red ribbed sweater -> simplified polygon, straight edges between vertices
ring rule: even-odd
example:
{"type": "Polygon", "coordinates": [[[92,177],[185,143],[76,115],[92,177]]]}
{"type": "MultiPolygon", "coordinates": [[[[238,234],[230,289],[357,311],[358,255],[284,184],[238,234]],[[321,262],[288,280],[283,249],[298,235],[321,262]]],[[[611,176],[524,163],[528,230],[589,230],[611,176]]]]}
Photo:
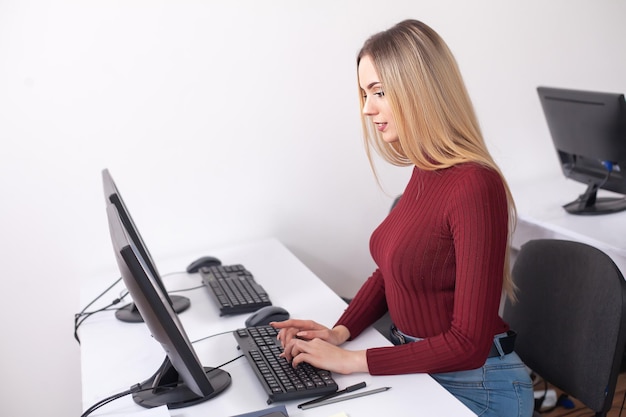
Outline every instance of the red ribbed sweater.
{"type": "Polygon", "coordinates": [[[483,365],[487,357],[494,335],[507,331],[509,327],[498,315],[502,289],[503,272],[508,230],[508,206],[502,180],[496,172],[472,162],[434,171],[424,171],[416,168],[399,202],[371,236],[370,249],[378,268],[366,281],[338,321],[349,329],[351,338],[355,338],[388,310],[394,323],[403,333],[426,339],[419,342],[396,346],[373,348],[366,350],[370,374],[438,373],[474,369],[483,365]]]}

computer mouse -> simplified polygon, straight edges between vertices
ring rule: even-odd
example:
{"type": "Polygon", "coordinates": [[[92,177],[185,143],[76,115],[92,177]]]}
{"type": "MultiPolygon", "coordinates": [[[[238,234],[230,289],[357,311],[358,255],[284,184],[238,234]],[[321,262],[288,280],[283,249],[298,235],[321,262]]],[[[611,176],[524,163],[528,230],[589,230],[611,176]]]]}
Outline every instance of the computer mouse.
{"type": "Polygon", "coordinates": [[[217,266],[221,265],[221,261],[217,258],[210,256],[205,256],[200,258],[199,258],[189,264],[185,270],[189,273],[195,273],[199,271],[201,267],[217,266]]]}
{"type": "Polygon", "coordinates": [[[286,309],[276,306],[267,306],[261,308],[254,313],[246,319],[245,323],[246,327],[267,326],[270,322],[279,321],[283,321],[289,319],[290,316],[286,309]]]}

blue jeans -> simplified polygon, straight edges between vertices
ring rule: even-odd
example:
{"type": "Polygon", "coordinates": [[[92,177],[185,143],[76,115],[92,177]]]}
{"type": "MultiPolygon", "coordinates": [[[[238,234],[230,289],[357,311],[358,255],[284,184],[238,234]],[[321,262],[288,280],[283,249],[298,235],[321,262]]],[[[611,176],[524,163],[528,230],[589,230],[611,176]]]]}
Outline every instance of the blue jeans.
{"type": "MultiPolygon", "coordinates": [[[[482,367],[472,370],[434,374],[430,375],[478,416],[483,417],[532,417],[534,407],[533,385],[526,367],[516,353],[512,353],[488,358],[482,367]]],[[[408,336],[406,342],[419,341],[418,337],[413,339],[408,336]]],[[[393,344],[402,344],[396,337],[393,344]]],[[[498,335],[493,342],[498,345],[498,335]]]]}

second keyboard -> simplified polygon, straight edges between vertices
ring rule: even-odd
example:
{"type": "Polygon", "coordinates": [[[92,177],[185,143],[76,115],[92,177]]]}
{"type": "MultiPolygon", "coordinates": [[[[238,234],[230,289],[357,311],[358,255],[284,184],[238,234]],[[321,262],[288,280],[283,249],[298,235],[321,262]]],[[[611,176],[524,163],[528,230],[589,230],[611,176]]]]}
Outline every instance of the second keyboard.
{"type": "Polygon", "coordinates": [[[253,275],[242,265],[221,265],[201,268],[199,272],[210,293],[218,305],[220,311],[220,315],[230,315],[250,313],[255,311],[262,307],[268,306],[272,304],[267,293],[263,287],[255,281],[253,275]]]}

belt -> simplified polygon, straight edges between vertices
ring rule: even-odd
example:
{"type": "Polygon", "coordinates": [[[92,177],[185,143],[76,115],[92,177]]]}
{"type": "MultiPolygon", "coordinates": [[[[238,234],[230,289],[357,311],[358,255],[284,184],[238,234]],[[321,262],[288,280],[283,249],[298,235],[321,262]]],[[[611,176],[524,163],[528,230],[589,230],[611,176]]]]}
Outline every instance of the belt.
{"type": "Polygon", "coordinates": [[[509,330],[506,335],[495,339],[491,346],[491,348],[488,357],[497,357],[501,356],[501,354],[497,347],[496,343],[499,343],[502,350],[502,354],[506,355],[514,351],[515,340],[517,335],[515,331],[509,330]]]}
{"type": "MultiPolygon", "coordinates": [[[[498,348],[497,343],[499,344],[503,355],[511,353],[514,351],[515,340],[517,335],[515,331],[510,330],[503,336],[494,338],[488,356],[489,358],[502,356],[498,348]]],[[[390,329],[391,333],[397,340],[400,344],[404,344],[422,340],[421,338],[412,337],[405,334],[398,330],[396,326],[392,325],[390,329]]]]}

